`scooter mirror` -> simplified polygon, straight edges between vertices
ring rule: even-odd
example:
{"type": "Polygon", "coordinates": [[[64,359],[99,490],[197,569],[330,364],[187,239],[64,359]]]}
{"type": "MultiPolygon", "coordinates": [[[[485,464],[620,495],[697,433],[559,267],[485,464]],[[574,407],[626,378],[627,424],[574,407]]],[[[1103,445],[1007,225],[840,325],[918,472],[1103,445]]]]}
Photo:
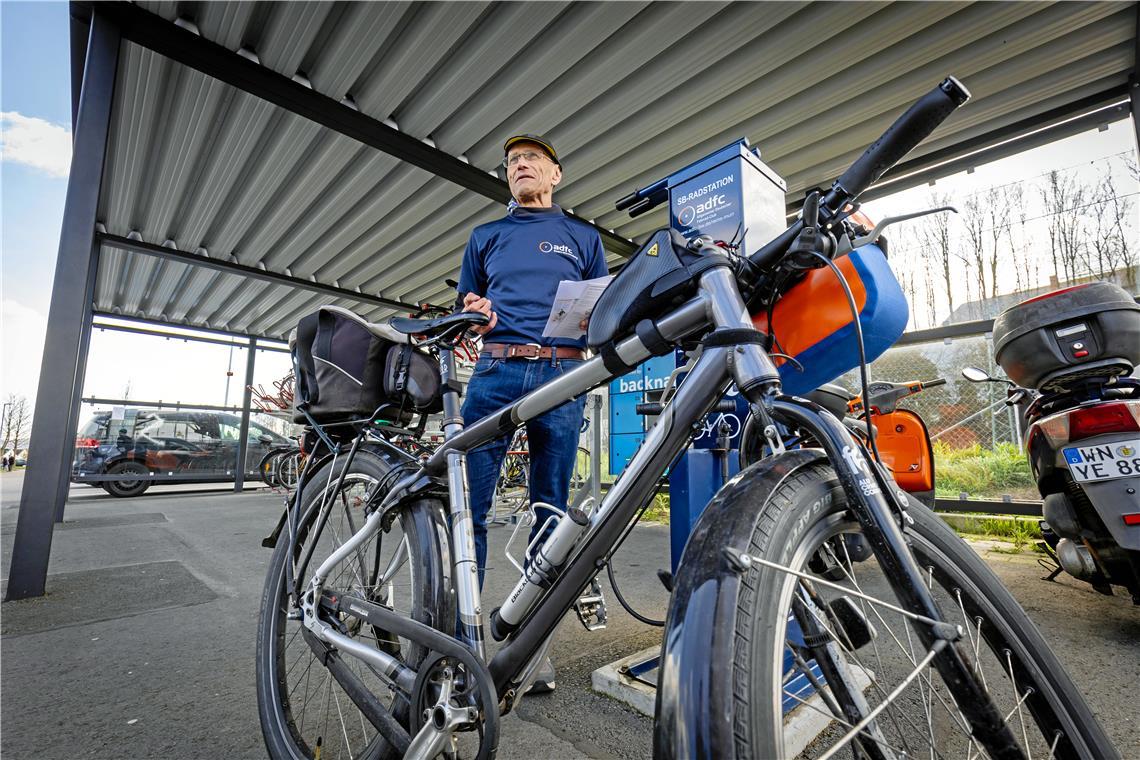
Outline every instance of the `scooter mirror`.
{"type": "Polygon", "coordinates": [[[984,382],[993,380],[987,372],[977,367],[969,366],[964,368],[963,368],[961,373],[965,378],[971,382],[984,382]]]}

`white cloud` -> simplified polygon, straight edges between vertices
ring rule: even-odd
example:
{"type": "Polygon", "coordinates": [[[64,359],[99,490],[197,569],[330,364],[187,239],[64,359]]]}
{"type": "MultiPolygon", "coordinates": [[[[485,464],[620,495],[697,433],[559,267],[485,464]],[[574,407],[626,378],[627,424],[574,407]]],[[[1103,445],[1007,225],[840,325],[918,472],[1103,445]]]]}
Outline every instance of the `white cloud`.
{"type": "Polygon", "coordinates": [[[68,177],[72,147],[71,131],[63,126],[34,117],[25,116],[17,112],[0,112],[0,155],[3,160],[27,165],[41,170],[54,177],[68,177]]]}
{"type": "Polygon", "coordinates": [[[17,394],[33,399],[36,393],[46,334],[46,316],[37,311],[14,300],[5,297],[0,305],[0,318],[2,322],[0,333],[0,361],[2,365],[0,395],[17,394]]]}

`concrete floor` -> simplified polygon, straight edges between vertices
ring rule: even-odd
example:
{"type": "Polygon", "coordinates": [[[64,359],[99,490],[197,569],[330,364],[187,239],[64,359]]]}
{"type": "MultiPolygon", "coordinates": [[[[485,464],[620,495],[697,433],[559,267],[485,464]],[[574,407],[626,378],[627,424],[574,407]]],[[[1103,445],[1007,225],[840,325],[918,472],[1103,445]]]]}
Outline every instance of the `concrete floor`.
{"type": "MultiPolygon", "coordinates": [[[[262,490],[236,494],[170,486],[131,500],[113,499],[89,487],[74,487],[64,526],[55,533],[47,597],[1,606],[0,677],[2,688],[0,751],[5,757],[67,758],[111,755],[130,758],[264,757],[254,695],[253,652],[260,591],[269,552],[259,544],[279,514],[280,497],[262,490]]],[[[554,648],[559,688],[551,695],[530,697],[504,721],[500,757],[510,760],[558,758],[646,758],[650,755],[651,721],[618,702],[590,691],[590,673],[600,666],[659,642],[659,632],[634,621],[618,605],[606,586],[611,616],[609,628],[589,634],[571,617],[560,626],[554,648]]],[[[1072,580],[1046,585],[1033,557],[987,552],[983,553],[1050,640],[1126,758],[1140,758],[1140,720],[1134,691],[1140,680],[1140,612],[1123,597],[1103,597],[1072,580]]],[[[668,528],[650,525],[638,527],[614,560],[624,594],[645,614],[662,616],[667,598],[654,573],[668,563],[668,528]]],[[[22,474],[0,474],[0,546],[6,575],[22,474]]],[[[510,568],[502,560],[488,575],[489,606],[499,601],[511,582],[510,568]]],[[[492,558],[499,558],[509,530],[495,527],[491,534],[492,558]]]]}

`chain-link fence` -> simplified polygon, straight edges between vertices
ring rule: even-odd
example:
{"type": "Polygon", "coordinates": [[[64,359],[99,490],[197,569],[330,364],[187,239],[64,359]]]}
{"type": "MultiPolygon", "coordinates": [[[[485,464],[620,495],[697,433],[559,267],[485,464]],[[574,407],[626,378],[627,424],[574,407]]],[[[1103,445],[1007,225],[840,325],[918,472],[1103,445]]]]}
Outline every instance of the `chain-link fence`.
{"type": "MultiPolygon", "coordinates": [[[[992,335],[986,334],[894,347],[870,365],[870,379],[895,382],[932,380],[942,378],[948,382],[903,399],[899,406],[916,411],[926,423],[935,446],[936,484],[938,496],[989,499],[1035,499],[1039,497],[1020,443],[1025,431],[1017,409],[1005,405],[1006,385],[1002,383],[971,383],[961,376],[961,369],[968,366],[980,367],[997,379],[1005,376],[994,361],[992,335]]],[[[842,376],[837,383],[856,393],[861,388],[857,369],[842,376]]]]}

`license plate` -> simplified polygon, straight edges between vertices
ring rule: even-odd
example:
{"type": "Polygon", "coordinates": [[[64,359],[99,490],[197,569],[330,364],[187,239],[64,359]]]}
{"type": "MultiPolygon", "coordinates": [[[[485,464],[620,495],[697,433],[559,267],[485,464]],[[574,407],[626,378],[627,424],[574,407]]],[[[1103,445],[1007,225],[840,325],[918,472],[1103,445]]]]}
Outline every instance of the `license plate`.
{"type": "Polygon", "coordinates": [[[1062,450],[1074,481],[1087,482],[1134,476],[1140,476],[1140,439],[1131,440],[1092,446],[1069,447],[1062,450]]]}

